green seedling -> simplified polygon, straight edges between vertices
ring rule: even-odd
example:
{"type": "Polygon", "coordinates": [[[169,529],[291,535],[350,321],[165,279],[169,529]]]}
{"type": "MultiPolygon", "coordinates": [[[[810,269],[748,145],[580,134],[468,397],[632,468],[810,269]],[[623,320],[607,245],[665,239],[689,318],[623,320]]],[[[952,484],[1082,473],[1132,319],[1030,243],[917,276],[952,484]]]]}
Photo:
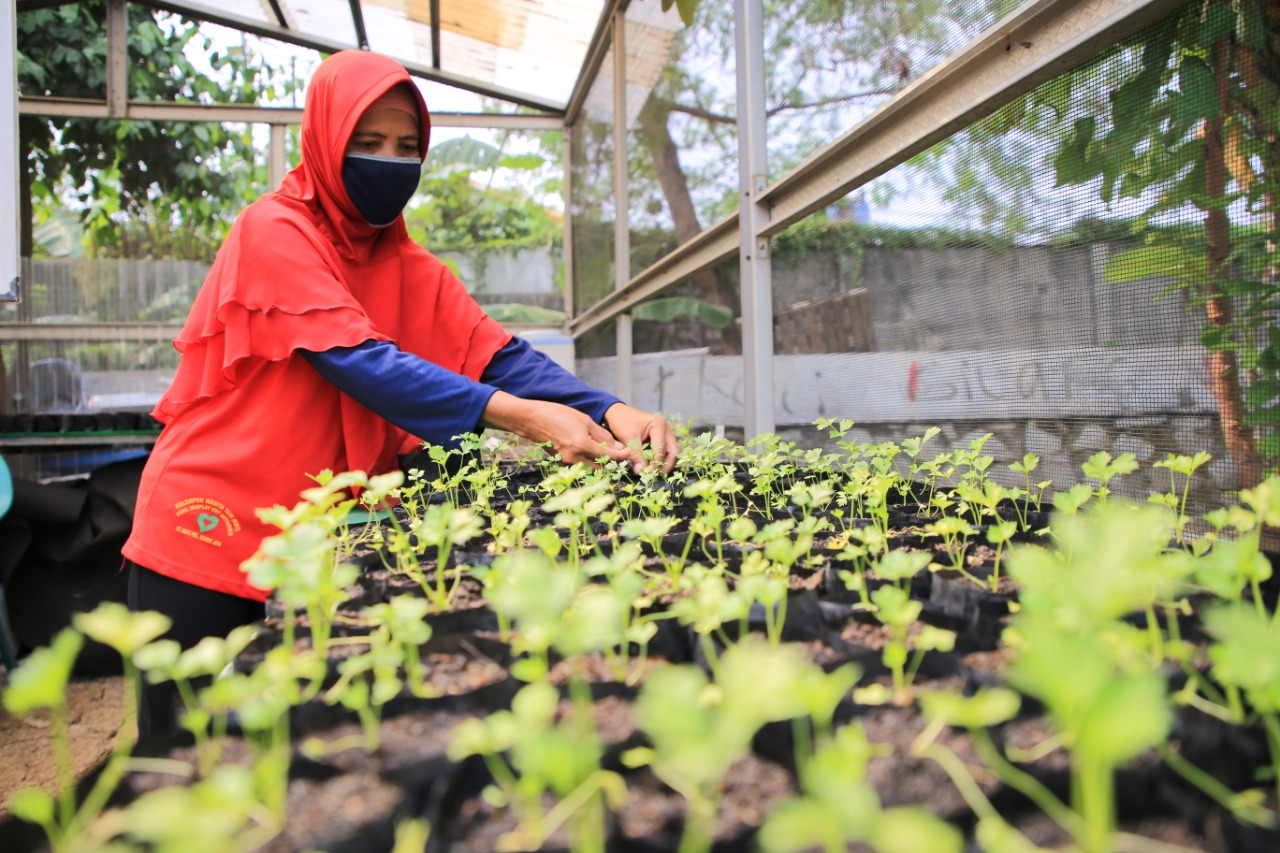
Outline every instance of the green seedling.
{"type": "Polygon", "coordinates": [[[935,455],[932,459],[920,463],[919,468],[920,473],[924,475],[924,481],[927,487],[922,504],[925,508],[929,506],[937,493],[940,480],[950,480],[955,472],[953,461],[953,454],[948,452],[935,455]]]}
{"type": "Polygon", "coordinates": [[[641,726],[652,747],[635,749],[623,754],[623,761],[632,767],[649,765],[656,775],[685,799],[687,812],[678,853],[705,853],[711,849],[722,782],[732,764],[748,752],[753,735],[766,723],[791,719],[804,713],[803,690],[796,687],[800,672],[810,665],[801,649],[786,645],[771,648],[761,637],[749,636],[725,651],[719,662],[713,684],[700,669],[690,666],[671,666],[652,673],[642,687],[636,708],[641,726]]]}
{"type": "Polygon", "coordinates": [[[1067,490],[1054,493],[1052,500],[1055,511],[1065,515],[1077,512],[1094,497],[1094,490],[1087,483],[1075,483],[1067,490]]]}
{"type": "Polygon", "coordinates": [[[212,772],[220,756],[226,732],[227,718],[225,714],[213,716],[198,702],[196,680],[216,677],[222,673],[249,644],[258,629],[253,624],[234,628],[226,638],[208,636],[184,651],[176,641],[165,639],[157,640],[139,649],[133,656],[134,663],[151,684],[173,681],[185,709],[179,724],[193,735],[197,749],[200,776],[206,777],[212,772]]]}
{"type": "MultiPolygon", "coordinates": [[[[1184,550],[1168,548],[1172,519],[1169,511],[1149,505],[1112,504],[1087,513],[1055,516],[1053,523],[1060,545],[1056,552],[1033,546],[1017,549],[1008,557],[1009,573],[1021,586],[1020,607],[1069,631],[1098,632],[1117,642],[1143,642],[1151,659],[1158,665],[1165,657],[1165,640],[1157,613],[1186,594],[1195,562],[1184,550]],[[1146,614],[1146,631],[1139,636],[1118,620],[1136,611],[1146,614]]],[[[1176,619],[1170,617],[1169,625],[1176,630],[1176,619]]]]}
{"type": "Polygon", "coordinates": [[[1008,495],[1007,491],[994,481],[986,480],[977,485],[963,483],[956,487],[955,493],[960,502],[960,513],[968,512],[974,525],[981,525],[987,517],[998,518],[998,506],[1008,495]]]}
{"type": "Polygon", "coordinates": [[[745,560],[742,567],[742,583],[750,585],[750,589],[743,591],[764,606],[768,638],[773,643],[781,642],[782,629],[786,619],[788,580],[793,566],[803,558],[811,554],[813,537],[825,521],[807,517],[798,524],[790,518],[768,524],[757,532],[753,541],[763,547],[764,561],[755,559],[745,560]]]}
{"type": "Polygon", "coordinates": [[[383,643],[393,650],[395,657],[401,661],[405,671],[410,693],[419,698],[433,698],[438,694],[425,684],[425,672],[419,648],[429,641],[432,635],[432,628],[425,620],[429,607],[427,601],[413,597],[397,596],[387,602],[366,608],[361,614],[365,619],[377,626],[373,633],[379,643],[383,643]]]}
{"type": "Polygon", "coordinates": [[[1195,562],[1195,582],[1223,600],[1237,602],[1244,600],[1245,589],[1250,592],[1253,605],[1262,617],[1267,616],[1261,585],[1272,577],[1271,562],[1258,549],[1257,537],[1247,536],[1235,539],[1220,539],[1195,562]]]}
{"type": "Polygon", "coordinates": [[[1134,454],[1125,452],[1114,458],[1108,451],[1097,451],[1082,466],[1083,473],[1088,478],[1099,482],[1095,491],[1099,504],[1105,506],[1112,492],[1111,483],[1117,477],[1131,473],[1138,469],[1138,464],[1134,454]]]}
{"type": "Polygon", "coordinates": [[[421,481],[427,490],[434,494],[443,496],[445,501],[456,506],[467,502],[467,497],[463,492],[463,486],[468,482],[469,476],[479,469],[473,451],[478,449],[479,437],[471,433],[464,446],[449,448],[424,442],[422,446],[435,466],[438,476],[430,482],[423,477],[421,481]],[[457,465],[451,465],[449,461],[455,457],[462,461],[457,465]],[[457,469],[451,474],[450,467],[457,469]]]}
{"type": "Polygon", "coordinates": [[[1145,751],[1165,742],[1173,717],[1163,675],[1154,670],[1137,668],[1133,662],[1117,656],[1117,649],[1096,631],[1071,630],[1024,609],[1015,619],[1018,656],[1010,666],[1010,685],[1045,704],[1052,726],[1069,753],[1071,764],[1071,807],[1075,818],[1060,821],[1085,853],[1109,853],[1115,848],[1116,810],[1114,783],[1116,769],[1145,751]]]}
{"type": "Polygon", "coordinates": [[[1033,492],[1031,477],[1032,472],[1038,467],[1040,459],[1036,454],[1027,452],[1022,459],[1009,465],[1010,470],[1024,475],[1024,487],[1019,495],[1009,494],[1012,500],[1019,519],[1020,526],[1023,531],[1029,530],[1028,517],[1028,504],[1034,504],[1035,510],[1039,511],[1044,490],[1049,485],[1049,481],[1037,484],[1037,490],[1033,492]]]}
{"type": "Polygon", "coordinates": [[[550,557],[539,552],[523,551],[500,556],[493,566],[496,582],[485,590],[485,598],[505,625],[511,626],[512,652],[526,656],[513,664],[511,670],[514,676],[526,681],[535,681],[544,678],[549,669],[549,651],[563,612],[567,610],[579,586],[576,574],[559,567],[550,557]]]}
{"type": "Polygon", "coordinates": [[[10,801],[10,809],[19,819],[40,825],[44,830],[54,853],[73,850],[86,821],[78,815],[76,808],[67,707],[67,686],[85,637],[69,626],[54,636],[49,646],[37,649],[27,656],[10,677],[10,682],[3,692],[3,702],[6,710],[18,717],[40,710],[48,710],[59,792],[57,799],[38,787],[25,787],[16,792],[10,801]]]}
{"type": "MultiPolygon", "coordinates": [[[[258,551],[241,565],[254,586],[274,592],[285,608],[285,645],[293,648],[297,609],[305,610],[310,624],[312,648],[323,657],[331,634],[334,614],[360,572],[355,565],[338,561],[333,545],[335,532],[343,525],[350,511],[360,504],[380,506],[403,484],[403,476],[399,471],[371,478],[358,471],[335,475],[326,470],[314,478],[319,486],[303,491],[302,501],[290,510],[280,506],[257,511],[262,520],[281,529],[281,533],[264,539],[258,551]],[[360,500],[349,496],[353,489],[363,492],[360,500]]],[[[313,682],[311,696],[320,690],[320,682],[313,682]]]]}
{"type": "Polygon", "coordinates": [[[508,506],[506,510],[494,513],[490,516],[490,526],[485,531],[491,536],[492,548],[493,553],[505,553],[521,547],[531,522],[528,514],[533,505],[530,500],[513,500],[508,506]]]}
{"type": "Polygon", "coordinates": [[[931,558],[929,553],[916,551],[896,550],[885,553],[870,569],[871,574],[877,579],[893,583],[904,591],[908,591],[911,579],[920,572],[927,568],[931,558]]]}
{"type": "Polygon", "coordinates": [[[994,461],[994,457],[982,454],[982,450],[987,442],[993,437],[993,433],[987,433],[970,441],[967,447],[953,451],[956,472],[959,476],[959,484],[981,489],[987,480],[987,473],[994,461]]]}
{"type": "Polygon", "coordinates": [[[256,795],[270,817],[269,824],[279,828],[284,822],[291,752],[289,709],[301,703],[311,692],[303,693],[300,682],[321,683],[325,673],[325,659],[310,651],[299,652],[284,646],[278,646],[267,652],[262,662],[250,674],[232,673],[216,679],[199,693],[199,705],[214,716],[233,713],[252,756],[252,777],[256,795]]]}
{"type": "MultiPolygon", "coordinates": [[[[403,657],[401,650],[390,641],[389,632],[379,630],[368,637],[369,648],[367,652],[348,656],[342,659],[338,666],[339,678],[323,695],[324,701],[331,705],[339,704],[356,713],[362,729],[361,745],[368,752],[376,752],[380,745],[380,730],[382,710],[385,704],[400,694],[403,684],[399,672],[403,657]]],[[[335,744],[329,748],[335,751],[345,748],[345,744],[335,744]]]]}
{"type": "Polygon", "coordinates": [[[648,644],[658,631],[657,620],[670,617],[669,612],[653,609],[651,600],[644,593],[646,580],[640,571],[645,557],[635,542],[621,544],[611,555],[594,557],[587,563],[587,572],[593,577],[604,578],[614,600],[602,608],[612,613],[619,621],[617,628],[619,639],[615,647],[602,642],[602,651],[616,680],[634,686],[642,676],[648,655],[648,644]],[[632,654],[633,645],[638,651],[634,658],[632,654]]]}
{"type": "Polygon", "coordinates": [[[1205,627],[1216,640],[1208,652],[1214,678],[1228,688],[1234,717],[1243,724],[1247,719],[1244,708],[1236,697],[1243,695],[1253,714],[1262,722],[1271,756],[1273,782],[1280,793],[1280,622],[1239,603],[1215,607],[1204,614],[1205,627]]]}
{"type": "Polygon", "coordinates": [[[682,552],[678,555],[669,555],[663,547],[664,539],[678,523],[677,519],[670,517],[645,517],[624,522],[619,529],[619,535],[624,539],[637,540],[646,544],[652,549],[662,563],[668,575],[673,582],[677,582],[683,569],[693,542],[693,535],[687,536],[682,552]]]}
{"type": "Polygon", "coordinates": [[[993,563],[993,570],[987,581],[989,589],[994,592],[999,589],[1001,562],[1005,547],[1018,529],[1017,523],[1013,521],[999,521],[989,526],[986,532],[987,541],[994,546],[996,551],[993,563]]]}
{"type": "Polygon", "coordinates": [[[1155,462],[1154,467],[1167,469],[1170,473],[1170,492],[1152,495],[1148,500],[1168,506],[1176,515],[1177,522],[1175,530],[1176,541],[1183,544],[1185,527],[1190,520],[1186,513],[1192,477],[1196,470],[1209,462],[1212,458],[1209,453],[1201,451],[1192,456],[1184,455],[1168,454],[1165,460],[1155,462]],[[1181,490],[1179,490],[1178,475],[1182,475],[1183,481],[1181,490]]]}
{"type": "Polygon", "coordinates": [[[897,474],[881,473],[868,476],[864,483],[863,505],[867,514],[882,533],[888,536],[889,532],[889,494],[891,490],[898,481],[897,474]]]}
{"type": "Polygon", "coordinates": [[[483,718],[468,718],[454,729],[447,755],[456,761],[471,755],[481,755],[495,782],[485,792],[485,799],[495,806],[509,805],[520,821],[517,829],[497,840],[497,850],[529,850],[541,848],[546,839],[562,825],[569,825],[574,850],[586,853],[604,853],[604,801],[612,808],[620,808],[627,791],[620,775],[600,768],[601,749],[592,719],[589,697],[585,707],[576,701],[570,714],[557,722],[558,693],[553,686],[542,680],[525,686],[514,697],[510,711],[497,711],[483,718]],[[543,800],[548,793],[556,799],[551,809],[545,810],[543,800]]]}
{"type": "Polygon", "coordinates": [[[956,516],[946,516],[923,526],[923,532],[928,535],[936,535],[943,539],[943,548],[950,559],[950,564],[946,567],[961,573],[965,577],[979,586],[984,585],[983,581],[967,570],[965,563],[969,541],[978,531],[963,518],[956,516]]]}
{"type": "MultiPolygon", "coordinates": [[[[731,589],[723,576],[705,567],[692,565],[682,580],[680,595],[670,606],[669,612],[680,624],[690,626],[697,636],[709,665],[715,666],[719,656],[716,647],[716,638],[725,646],[730,645],[731,639],[723,630],[725,623],[739,623],[741,636],[746,634],[746,624],[752,601],[751,584],[747,584],[748,589],[731,589]]],[[[767,560],[757,550],[744,558],[743,571],[751,576],[762,577],[768,570],[767,560]]]]}
{"type": "Polygon", "coordinates": [[[927,443],[941,433],[941,429],[935,426],[927,428],[922,436],[904,439],[901,443],[902,452],[910,459],[907,474],[907,480],[911,482],[917,481],[922,468],[920,460],[920,455],[927,443]]]}
{"type": "Polygon", "coordinates": [[[457,507],[450,503],[430,505],[422,517],[411,521],[410,532],[417,540],[420,550],[434,546],[437,550],[434,584],[415,566],[411,573],[417,578],[431,604],[438,609],[447,609],[461,579],[461,572],[449,569],[449,560],[454,547],[464,544],[479,535],[483,530],[483,522],[475,512],[465,507],[457,507]]]}
{"type": "Polygon", "coordinates": [[[920,807],[883,808],[874,788],[866,781],[866,765],[877,753],[858,724],[851,724],[842,728],[833,740],[821,747],[801,776],[802,794],[782,802],[769,813],[759,832],[760,847],[767,853],[789,853],[818,849],[828,853],[843,853],[852,844],[866,845],[879,853],[907,853],[911,851],[959,852],[964,849],[963,838],[959,830],[920,807]]]}
{"type": "MultiPolygon", "coordinates": [[[[923,626],[915,636],[909,640],[908,629],[918,618],[923,606],[921,602],[911,599],[907,591],[895,585],[884,585],[871,593],[876,618],[890,630],[882,655],[882,660],[892,673],[892,701],[898,704],[909,703],[911,696],[910,689],[916,672],[927,650],[949,651],[954,647],[955,633],[927,625],[923,626]]],[[[862,699],[870,699],[876,695],[873,691],[862,694],[862,699]]]]}
{"type": "MultiPolygon", "coordinates": [[[[566,489],[544,502],[543,509],[549,513],[554,513],[554,525],[567,531],[566,537],[568,542],[567,556],[570,566],[577,570],[583,558],[595,544],[585,536],[590,521],[614,504],[614,497],[606,480],[594,480],[578,487],[566,489]]],[[[583,467],[584,472],[591,470],[583,467]]]]}
{"type": "Polygon", "coordinates": [[[278,827],[258,802],[251,770],[242,766],[230,764],[220,766],[207,777],[187,786],[169,786],[146,792],[122,809],[106,812],[103,821],[112,840],[98,849],[117,853],[131,853],[145,851],[191,851],[195,853],[236,853],[261,847],[278,834],[278,827]]]}
{"type": "Polygon", "coordinates": [[[947,725],[966,729],[986,768],[994,773],[1002,782],[1025,796],[1059,824],[1080,831],[1075,814],[1038,780],[1009,761],[995,744],[988,729],[1013,719],[1019,709],[1020,698],[1016,692],[1002,688],[983,688],[971,697],[949,691],[932,691],[919,696],[920,707],[930,723],[911,745],[910,754],[933,760],[945,771],[978,819],[976,834],[984,842],[984,849],[1014,853],[1035,853],[1040,850],[1023,835],[1005,822],[975,780],[968,767],[955,752],[936,740],[947,725]]]}
{"type": "MultiPolygon", "coordinates": [[[[849,541],[833,559],[852,563],[852,568],[838,571],[837,576],[848,590],[858,592],[863,610],[871,607],[865,575],[876,561],[887,555],[888,539],[878,527],[862,527],[849,531],[849,541]]],[[[926,566],[930,555],[925,554],[926,566]]]]}
{"type": "MultiPolygon", "coordinates": [[[[86,794],[77,802],[71,763],[69,722],[67,714],[67,689],[77,656],[86,636],[106,645],[121,655],[128,696],[136,695],[140,679],[132,658],[139,650],[169,629],[172,620],[155,611],[134,613],[118,602],[107,602],[88,612],[73,615],[73,626],[60,631],[49,646],[35,651],[16,669],[3,695],[4,706],[14,715],[24,715],[40,709],[48,709],[59,790],[57,799],[38,788],[24,788],[15,794],[10,805],[16,817],[41,825],[55,853],[90,847],[94,825],[127,771],[132,743],[125,737],[117,737],[111,753],[86,794]]],[[[134,726],[135,703],[125,699],[120,730],[128,730],[134,726]]]]}

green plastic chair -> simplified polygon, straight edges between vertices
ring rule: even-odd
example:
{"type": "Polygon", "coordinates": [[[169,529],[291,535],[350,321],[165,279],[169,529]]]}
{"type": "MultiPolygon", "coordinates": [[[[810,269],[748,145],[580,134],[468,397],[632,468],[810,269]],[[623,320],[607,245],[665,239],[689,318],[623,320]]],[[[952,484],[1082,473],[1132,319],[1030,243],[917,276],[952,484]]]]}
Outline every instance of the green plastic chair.
{"type": "MultiPolygon", "coordinates": [[[[11,640],[12,634],[8,619],[7,606],[2,585],[0,585],[0,659],[8,671],[12,672],[16,667],[16,651],[11,640]]],[[[3,456],[0,456],[0,519],[4,518],[12,506],[13,494],[13,483],[11,474],[3,456]]]]}

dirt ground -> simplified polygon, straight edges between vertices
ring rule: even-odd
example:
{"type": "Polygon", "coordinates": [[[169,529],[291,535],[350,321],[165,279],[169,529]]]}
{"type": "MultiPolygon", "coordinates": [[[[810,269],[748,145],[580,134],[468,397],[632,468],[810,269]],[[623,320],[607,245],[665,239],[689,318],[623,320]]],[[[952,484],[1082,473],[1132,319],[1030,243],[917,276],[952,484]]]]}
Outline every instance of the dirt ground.
{"type": "MultiPolygon", "coordinates": [[[[73,769],[77,779],[101,762],[112,750],[122,722],[123,679],[117,676],[72,681],[69,687],[69,715],[73,769]]],[[[19,789],[37,784],[54,794],[58,790],[48,714],[44,712],[16,718],[0,707],[0,820],[8,816],[10,797],[19,789]]],[[[0,688],[6,683],[6,674],[0,671],[0,688]]],[[[135,733],[132,729],[123,735],[132,739],[135,733]]]]}

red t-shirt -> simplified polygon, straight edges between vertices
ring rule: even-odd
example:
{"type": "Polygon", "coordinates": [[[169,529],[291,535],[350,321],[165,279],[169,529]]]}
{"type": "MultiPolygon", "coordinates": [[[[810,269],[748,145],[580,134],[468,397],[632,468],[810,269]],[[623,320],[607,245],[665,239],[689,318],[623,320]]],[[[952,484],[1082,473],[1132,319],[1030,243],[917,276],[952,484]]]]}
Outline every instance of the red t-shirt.
{"type": "MultiPolygon", "coordinates": [[[[367,105],[409,76],[394,60],[364,51],[345,51],[325,60],[310,84],[302,122],[302,164],[288,175],[281,188],[250,205],[236,221],[174,345],[183,353],[173,382],[152,414],[166,425],[147,463],[140,484],[133,529],[122,554],[156,572],[208,589],[261,600],[267,593],[250,585],[239,566],[277,529],[259,522],[255,510],[276,505],[293,506],[320,470],[381,472],[395,467],[397,453],[414,447],[418,441],[346,396],[316,373],[296,351],[356,345],[368,339],[388,340],[447,369],[475,380],[511,335],[487,317],[445,265],[409,239],[401,219],[381,230],[366,225],[347,196],[340,173],[347,141],[367,105]]],[[[430,126],[420,94],[421,150],[425,151],[430,126]]]]}

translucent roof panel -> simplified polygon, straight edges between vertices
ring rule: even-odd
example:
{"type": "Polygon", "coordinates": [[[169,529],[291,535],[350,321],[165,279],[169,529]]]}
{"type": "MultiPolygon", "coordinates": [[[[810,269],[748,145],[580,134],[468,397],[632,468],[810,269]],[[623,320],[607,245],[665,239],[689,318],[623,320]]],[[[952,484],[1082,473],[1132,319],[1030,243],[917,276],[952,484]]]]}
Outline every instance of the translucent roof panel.
{"type": "MultiPolygon", "coordinates": [[[[675,34],[681,27],[681,21],[674,6],[668,11],[662,11],[660,4],[655,2],[634,2],[627,8],[625,39],[627,70],[627,86],[626,125],[628,129],[633,128],[668,58],[675,34]]],[[[612,122],[613,95],[610,81],[607,86],[593,85],[583,108],[590,118],[597,121],[612,122]]],[[[611,81],[613,76],[612,49],[602,64],[597,79],[611,81]]]]}
{"type": "MultiPolygon", "coordinates": [[[[438,0],[439,25],[432,21],[432,0],[173,0],[165,6],[178,13],[325,50],[360,47],[362,33],[370,49],[394,57],[420,77],[437,76],[443,82],[519,103],[553,109],[564,107],[569,102],[605,6],[605,0],[438,0]],[[438,31],[439,57],[433,46],[438,31]]],[[[658,5],[656,0],[642,0],[639,5],[658,5]]]]}

